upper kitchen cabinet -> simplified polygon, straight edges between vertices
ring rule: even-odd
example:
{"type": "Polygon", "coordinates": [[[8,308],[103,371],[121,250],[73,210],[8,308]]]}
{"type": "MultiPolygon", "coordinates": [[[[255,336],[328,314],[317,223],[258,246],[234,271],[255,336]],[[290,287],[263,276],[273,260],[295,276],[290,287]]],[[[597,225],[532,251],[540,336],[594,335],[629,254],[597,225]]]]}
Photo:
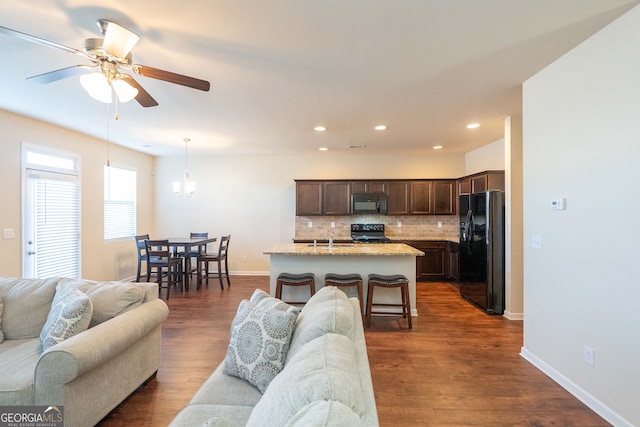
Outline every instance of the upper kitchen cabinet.
{"type": "Polygon", "coordinates": [[[410,213],[414,215],[426,215],[434,213],[432,198],[433,185],[432,181],[411,181],[410,204],[411,208],[410,213]]]}
{"type": "Polygon", "coordinates": [[[350,215],[351,184],[350,182],[340,181],[329,181],[324,183],[324,203],[323,214],[328,215],[350,215]]]}
{"type": "Polygon", "coordinates": [[[388,189],[386,181],[379,181],[374,180],[370,181],[351,181],[351,193],[387,193],[388,189]]]}
{"type": "Polygon", "coordinates": [[[463,177],[458,180],[458,189],[459,194],[470,194],[481,193],[490,190],[497,190],[504,191],[505,187],[504,178],[504,171],[486,171],[483,172],[463,177]]]}
{"type": "Polygon", "coordinates": [[[296,181],[296,215],[299,216],[322,215],[323,209],[323,182],[319,181],[296,181]]]}
{"type": "Polygon", "coordinates": [[[438,215],[452,215],[456,214],[457,205],[456,180],[438,180],[433,182],[433,189],[432,187],[434,214],[438,215]]]}
{"type": "Polygon", "coordinates": [[[296,216],[303,216],[326,215],[350,215],[350,204],[351,186],[349,181],[316,181],[312,180],[306,181],[300,180],[296,180],[296,216]]]}
{"type": "Polygon", "coordinates": [[[421,181],[412,181],[411,184],[410,202],[412,215],[454,215],[456,212],[456,184],[455,180],[423,180],[421,181]]]}
{"type": "Polygon", "coordinates": [[[411,181],[389,181],[387,184],[387,193],[388,197],[387,202],[387,215],[410,215],[410,203],[411,181]]]}

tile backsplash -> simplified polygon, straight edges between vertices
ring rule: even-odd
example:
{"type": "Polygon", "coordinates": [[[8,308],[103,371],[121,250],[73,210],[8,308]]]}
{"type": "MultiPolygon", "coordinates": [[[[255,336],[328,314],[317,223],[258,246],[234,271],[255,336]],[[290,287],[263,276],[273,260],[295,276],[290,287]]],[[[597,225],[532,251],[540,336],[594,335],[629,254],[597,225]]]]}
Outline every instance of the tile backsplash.
{"type": "Polygon", "coordinates": [[[421,240],[458,240],[459,230],[459,219],[457,215],[394,216],[390,215],[353,215],[349,216],[296,216],[295,233],[295,239],[308,239],[327,240],[333,231],[335,240],[350,239],[350,227],[352,223],[365,223],[369,224],[380,223],[385,224],[385,235],[392,239],[421,240]],[[330,227],[333,221],[335,228],[330,227]],[[443,227],[438,227],[439,221],[443,227]]]}

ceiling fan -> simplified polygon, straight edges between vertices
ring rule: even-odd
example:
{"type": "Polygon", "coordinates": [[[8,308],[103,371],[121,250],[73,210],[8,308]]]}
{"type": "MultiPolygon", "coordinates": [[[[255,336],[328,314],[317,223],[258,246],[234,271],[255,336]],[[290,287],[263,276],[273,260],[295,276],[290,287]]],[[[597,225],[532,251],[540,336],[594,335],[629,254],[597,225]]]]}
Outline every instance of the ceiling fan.
{"type": "Polygon", "coordinates": [[[76,65],[26,78],[39,83],[46,84],[77,75],[81,75],[81,84],[91,96],[103,102],[110,103],[112,98],[112,88],[116,93],[119,101],[125,102],[134,98],[142,107],[152,107],[158,105],[157,101],[129,74],[122,73],[120,69],[129,70],[138,75],[161,80],[203,91],[208,91],[211,84],[207,81],[151,67],[132,63],[131,50],[139,40],[139,36],[115,22],[105,19],[100,19],[96,21],[103,38],[89,38],[84,41],[84,48],[80,50],[1,26],[0,32],[12,36],[35,43],[59,49],[72,54],[81,56],[89,61],[92,65],[76,65]]]}

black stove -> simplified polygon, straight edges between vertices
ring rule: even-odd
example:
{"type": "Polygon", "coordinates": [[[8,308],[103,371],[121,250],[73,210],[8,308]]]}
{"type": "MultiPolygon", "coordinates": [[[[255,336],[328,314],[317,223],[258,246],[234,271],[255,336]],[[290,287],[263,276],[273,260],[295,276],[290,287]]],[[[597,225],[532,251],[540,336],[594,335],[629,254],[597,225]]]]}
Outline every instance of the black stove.
{"type": "Polygon", "coordinates": [[[354,243],[388,243],[392,241],[385,236],[384,230],[385,226],[384,224],[351,224],[351,237],[354,243]]]}

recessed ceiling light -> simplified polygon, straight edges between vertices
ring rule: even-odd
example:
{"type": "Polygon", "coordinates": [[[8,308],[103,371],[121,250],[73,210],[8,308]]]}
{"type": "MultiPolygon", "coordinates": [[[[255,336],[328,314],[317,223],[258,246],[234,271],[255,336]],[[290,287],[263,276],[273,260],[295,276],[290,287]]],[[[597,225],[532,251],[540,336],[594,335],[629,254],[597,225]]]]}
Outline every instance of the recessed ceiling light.
{"type": "Polygon", "coordinates": [[[374,129],[379,131],[388,129],[386,125],[378,125],[374,127],[374,129]]]}
{"type": "Polygon", "coordinates": [[[439,150],[443,148],[443,146],[441,145],[438,145],[431,147],[436,150],[439,150]]]}
{"type": "Polygon", "coordinates": [[[470,123],[472,124],[468,124],[467,127],[469,129],[474,129],[479,127],[481,125],[477,123],[470,123]]]}
{"type": "Polygon", "coordinates": [[[321,147],[317,150],[322,151],[328,151],[328,148],[326,147],[321,147]]]}
{"type": "Polygon", "coordinates": [[[313,130],[320,132],[326,131],[326,127],[322,126],[317,126],[313,128],[315,129],[313,130]]]}

